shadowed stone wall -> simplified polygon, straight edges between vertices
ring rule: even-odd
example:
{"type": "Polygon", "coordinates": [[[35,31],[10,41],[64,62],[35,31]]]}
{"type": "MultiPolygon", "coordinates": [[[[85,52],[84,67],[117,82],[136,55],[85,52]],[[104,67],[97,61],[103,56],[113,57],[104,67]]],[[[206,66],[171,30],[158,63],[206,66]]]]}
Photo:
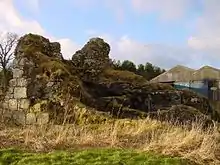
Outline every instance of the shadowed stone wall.
{"type": "Polygon", "coordinates": [[[39,113],[31,112],[30,109],[30,98],[28,98],[28,88],[31,82],[29,78],[23,73],[25,73],[25,69],[26,65],[33,66],[33,65],[27,58],[18,56],[14,59],[13,63],[13,67],[12,70],[13,74],[13,78],[9,81],[9,87],[4,99],[3,104],[3,113],[4,117],[10,119],[8,120],[12,120],[13,123],[20,125],[28,124],[32,124],[39,123],[37,124],[47,123],[49,119],[49,115],[46,113],[39,113]]]}

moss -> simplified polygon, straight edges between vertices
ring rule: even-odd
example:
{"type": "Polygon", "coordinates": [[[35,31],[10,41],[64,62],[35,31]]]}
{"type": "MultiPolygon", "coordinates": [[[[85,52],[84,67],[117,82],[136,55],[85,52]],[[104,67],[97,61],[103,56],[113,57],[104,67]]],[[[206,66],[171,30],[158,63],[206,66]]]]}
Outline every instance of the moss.
{"type": "MultiPolygon", "coordinates": [[[[76,105],[74,109],[75,123],[80,125],[95,124],[100,124],[113,119],[112,116],[106,113],[97,111],[93,109],[88,107],[80,108],[80,107],[76,105]]],[[[81,103],[80,105],[82,106],[81,103]]]]}
{"type": "Polygon", "coordinates": [[[147,113],[136,109],[133,109],[128,107],[124,107],[119,111],[121,111],[120,114],[121,117],[125,117],[138,119],[142,119],[147,117],[147,113]]]}
{"type": "MultiPolygon", "coordinates": [[[[86,104],[96,108],[101,111],[107,111],[113,114],[114,117],[143,118],[147,116],[147,114],[136,109],[144,110],[148,107],[143,105],[145,99],[148,93],[151,92],[176,90],[169,85],[149,82],[143,77],[128,71],[121,71],[110,68],[104,70],[98,78],[99,78],[98,82],[89,82],[90,80],[85,78],[86,76],[81,79],[72,61],[64,60],[58,57],[57,58],[53,56],[54,53],[51,47],[49,40],[38,35],[29,34],[19,41],[19,45],[16,51],[22,51],[19,53],[29,59],[33,64],[31,64],[24,69],[28,71],[27,75],[31,77],[31,82],[29,86],[32,91],[28,92],[28,96],[32,97],[33,96],[41,101],[32,107],[31,111],[41,111],[42,109],[49,110],[54,118],[57,116],[60,118],[64,118],[65,109],[61,104],[61,100],[67,100],[71,98],[72,103],[65,103],[70,109],[77,105],[79,109],[69,112],[75,115],[75,121],[79,123],[98,123],[106,120],[106,115],[101,115],[95,111],[92,111],[80,103],[80,101],[86,104]],[[118,101],[112,102],[111,99],[115,97],[122,97],[115,99],[118,101]],[[78,102],[74,101],[73,97],[78,97],[78,102]],[[53,84],[48,87],[48,82],[52,82],[53,84]],[[127,107],[122,107],[124,103],[127,107]],[[109,101],[106,97],[110,96],[109,101]],[[47,102],[41,99],[47,99],[47,102]],[[105,106],[109,103],[109,107],[105,106]],[[50,93],[51,89],[53,93],[50,93]],[[127,101],[124,101],[126,97],[127,101]]],[[[163,100],[166,105],[173,96],[172,95],[167,96],[167,102],[164,101],[164,98],[157,99],[153,98],[159,106],[163,100]]],[[[194,95],[185,94],[184,97],[190,98],[194,95]]],[[[184,104],[190,105],[190,101],[184,104]]],[[[57,48],[55,53],[60,52],[57,48]]],[[[93,49],[92,45],[91,49],[93,49]]],[[[201,108],[195,107],[199,109],[201,108]]]]}
{"type": "Polygon", "coordinates": [[[93,108],[89,107],[85,105],[81,102],[80,103],[79,99],[75,98],[76,99],[72,99],[68,106],[71,108],[72,108],[72,112],[71,112],[74,117],[75,123],[80,125],[93,124],[100,124],[108,120],[111,120],[112,118],[112,116],[104,112],[102,112],[98,111],[93,108]]]}
{"type": "Polygon", "coordinates": [[[101,76],[102,76],[104,80],[115,81],[122,81],[129,82],[133,84],[139,83],[142,84],[146,83],[147,81],[145,78],[134,73],[127,71],[122,71],[111,69],[106,69],[101,76]]]}
{"type": "Polygon", "coordinates": [[[172,107],[168,110],[162,110],[158,112],[150,112],[149,115],[150,117],[161,120],[162,121],[169,121],[178,124],[184,124],[194,122],[198,122],[198,123],[202,122],[202,124],[207,125],[213,124],[213,123],[209,116],[207,116],[200,112],[199,110],[192,107],[187,106],[183,105],[177,105],[179,106],[174,106],[172,107]]]}
{"type": "Polygon", "coordinates": [[[108,69],[104,71],[100,77],[101,78],[100,82],[101,81],[109,83],[120,82],[124,82],[132,84],[134,86],[138,86],[143,89],[146,89],[147,91],[162,90],[175,90],[171,85],[167,84],[157,83],[149,82],[143,77],[132,72],[127,71],[123,71],[111,69],[108,69]]]}
{"type": "MultiPolygon", "coordinates": [[[[68,63],[64,61],[57,59],[53,57],[50,57],[43,53],[41,52],[43,51],[33,46],[29,46],[25,48],[24,53],[25,51],[24,55],[27,59],[31,61],[37,66],[34,71],[36,75],[40,75],[48,78],[49,79],[66,79],[70,80],[72,78],[69,78],[73,75],[73,71],[71,70],[74,70],[71,65],[71,63],[68,63]]],[[[27,66],[28,68],[26,69],[29,69],[29,67],[27,66]]]]}
{"type": "Polygon", "coordinates": [[[47,41],[48,43],[49,40],[41,36],[41,35],[29,33],[29,34],[24,35],[23,38],[24,38],[29,41],[31,42],[42,41],[40,42],[47,41]]]}
{"type": "Polygon", "coordinates": [[[155,83],[147,83],[149,84],[145,84],[145,88],[148,87],[146,88],[153,90],[151,91],[158,90],[175,90],[175,88],[174,88],[170,85],[169,84],[155,83]]]}
{"type": "Polygon", "coordinates": [[[60,61],[56,60],[50,60],[46,61],[40,64],[40,66],[39,66],[42,70],[42,72],[48,72],[49,76],[53,77],[62,78],[66,78],[71,75],[71,74],[67,68],[65,64],[60,61]]]}
{"type": "Polygon", "coordinates": [[[66,103],[65,102],[63,106],[59,103],[62,102],[62,98],[66,98],[62,95],[58,95],[53,98],[51,98],[47,100],[40,100],[30,108],[30,112],[37,113],[44,112],[48,112],[49,114],[50,122],[57,124],[61,124],[66,122],[69,123],[74,123],[79,125],[94,124],[99,124],[111,119],[111,115],[108,115],[107,113],[96,111],[95,109],[88,107],[82,103],[76,98],[66,103]]]}
{"type": "Polygon", "coordinates": [[[212,109],[212,113],[211,114],[214,120],[216,120],[220,121],[220,101],[209,100],[210,105],[212,109]]]}
{"type": "Polygon", "coordinates": [[[47,39],[39,35],[31,34],[27,34],[20,38],[19,42],[18,43],[18,47],[17,45],[16,52],[17,50],[21,51],[31,53],[30,55],[33,55],[33,53],[40,52],[44,54],[49,55],[47,54],[51,52],[50,51],[49,48],[44,44],[48,44],[49,43],[49,39],[47,39]]]}
{"type": "Polygon", "coordinates": [[[58,57],[58,58],[51,56],[53,52],[52,52],[49,39],[47,39],[39,35],[29,34],[27,34],[20,39],[18,45],[15,51],[24,52],[21,54],[22,53],[18,54],[21,55],[25,57],[36,65],[38,72],[38,74],[43,74],[46,70],[51,75],[54,77],[58,77],[62,76],[64,77],[68,75],[70,75],[70,63],[68,63],[62,60],[58,57]],[[69,66],[66,65],[68,64],[69,66]]]}
{"type": "Polygon", "coordinates": [[[48,101],[46,100],[41,100],[35,104],[34,105],[30,107],[30,112],[36,113],[39,112],[46,111],[45,107],[48,103],[48,101]]]}

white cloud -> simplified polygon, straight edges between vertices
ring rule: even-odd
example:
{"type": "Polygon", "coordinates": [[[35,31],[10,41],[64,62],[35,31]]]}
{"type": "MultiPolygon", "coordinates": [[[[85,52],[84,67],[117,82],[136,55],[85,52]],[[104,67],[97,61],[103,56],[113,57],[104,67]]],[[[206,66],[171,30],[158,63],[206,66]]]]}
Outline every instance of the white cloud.
{"type": "MultiPolygon", "coordinates": [[[[219,5],[215,5],[214,0],[205,0],[205,13],[200,17],[196,23],[195,29],[196,33],[192,34],[188,41],[188,47],[177,47],[166,45],[143,43],[135,40],[126,35],[120,37],[116,37],[108,34],[98,32],[94,30],[89,30],[86,32],[88,35],[88,39],[95,36],[101,37],[111,45],[110,57],[114,59],[124,60],[128,59],[133,61],[137,64],[149,62],[164,68],[169,68],[175,65],[180,64],[196,68],[200,67],[203,64],[208,65],[219,66],[218,62],[220,58],[218,57],[220,45],[220,31],[218,27],[220,26],[220,14],[218,14],[219,5]]],[[[61,43],[62,48],[62,52],[65,58],[70,58],[74,52],[82,46],[74,42],[68,38],[58,38],[49,34],[36,20],[29,20],[21,16],[15,7],[12,0],[0,0],[0,31],[12,31],[21,34],[28,33],[30,32],[39,34],[49,38],[53,41],[57,41],[61,43]]],[[[144,1],[138,0],[136,1],[139,2],[139,7],[144,7],[144,5],[153,3],[150,10],[161,10],[161,12],[168,12],[170,0],[166,0],[167,4],[159,4],[165,8],[157,7],[159,1],[152,2],[149,0],[144,1]]],[[[177,0],[172,6],[177,5],[177,8],[181,8],[181,4],[185,6],[181,0],[177,0]]],[[[177,16],[181,16],[184,11],[182,10],[177,16]]]]}
{"type": "Polygon", "coordinates": [[[148,44],[139,42],[132,39],[127,36],[124,36],[119,39],[114,46],[116,47],[113,50],[113,55],[115,58],[119,58],[120,60],[124,60],[129,59],[133,61],[137,64],[145,64],[146,62],[150,62],[154,64],[162,67],[167,69],[177,64],[182,64],[187,65],[187,61],[185,57],[181,56],[187,53],[187,56],[190,56],[187,49],[181,48],[172,47],[167,45],[153,44],[148,44]],[[176,55],[178,54],[179,56],[176,55]]]}
{"type": "Polygon", "coordinates": [[[198,52],[204,56],[203,59],[208,59],[211,64],[215,64],[219,67],[218,61],[220,60],[220,55],[219,57],[220,51],[220,12],[219,14],[220,8],[220,1],[216,0],[204,0],[203,3],[203,11],[201,15],[197,20],[194,25],[194,33],[189,37],[188,42],[189,47],[190,47],[198,52]]]}
{"type": "Polygon", "coordinates": [[[211,37],[210,35],[210,37],[206,36],[208,37],[203,36],[203,34],[200,35],[202,36],[190,37],[188,40],[188,42],[189,46],[190,46],[195,49],[200,50],[215,49],[220,49],[220,36],[215,36],[211,37]]]}
{"type": "Polygon", "coordinates": [[[114,15],[115,15],[117,20],[119,23],[123,22],[126,12],[125,14],[125,7],[124,7],[126,2],[122,0],[118,1],[120,0],[106,0],[104,1],[106,6],[108,7],[110,11],[113,11],[114,15]]]}
{"type": "Polygon", "coordinates": [[[188,43],[192,48],[204,50],[211,49],[220,49],[220,12],[219,14],[220,8],[220,1],[216,0],[204,0],[203,7],[203,11],[202,15],[198,18],[195,24],[195,33],[189,38],[188,43]]]}
{"type": "Polygon", "coordinates": [[[76,50],[80,49],[80,45],[79,45],[75,43],[69,39],[68,38],[64,38],[62,39],[58,39],[57,42],[59,42],[61,45],[62,49],[62,53],[65,59],[71,59],[73,54],[74,54],[76,50]]]}
{"type": "Polygon", "coordinates": [[[126,7],[130,7],[135,11],[138,13],[146,13],[155,12],[159,13],[161,18],[164,19],[177,19],[185,15],[186,13],[196,2],[191,0],[119,0],[79,0],[70,0],[72,1],[74,6],[76,7],[80,7],[82,9],[86,9],[86,10],[90,9],[95,6],[99,6],[106,7],[111,10],[115,14],[117,19],[121,22],[124,18],[126,15],[126,7]]]}
{"type": "Polygon", "coordinates": [[[140,42],[133,39],[126,35],[122,36],[123,37],[115,38],[114,36],[103,34],[90,30],[90,31],[94,33],[87,38],[97,36],[101,37],[111,45],[111,49],[110,56],[112,59],[123,60],[130,60],[138,64],[145,64],[146,62],[150,62],[155,65],[159,66],[163,68],[168,69],[178,64],[184,65],[190,67],[197,69],[205,65],[210,65],[216,67],[220,67],[219,62],[220,57],[216,55],[215,49],[208,50],[206,51],[192,48],[188,46],[176,46],[161,44],[153,44],[140,42]]]}
{"type": "Polygon", "coordinates": [[[22,0],[26,2],[24,3],[27,3],[27,6],[33,10],[35,11],[39,11],[39,6],[40,0],[22,0]]]}
{"type": "Polygon", "coordinates": [[[25,9],[30,11],[34,13],[38,13],[40,9],[40,1],[42,0],[13,0],[13,1],[18,3],[24,7],[25,7],[25,9]]]}
{"type": "Polygon", "coordinates": [[[126,2],[130,2],[126,0],[94,0],[71,0],[72,3],[74,7],[82,9],[86,11],[87,11],[91,9],[95,9],[92,7],[99,6],[101,8],[105,8],[114,14],[118,22],[119,23],[123,22],[125,15],[125,7],[124,7],[126,2]]]}
{"type": "MultiPolygon", "coordinates": [[[[53,36],[52,36],[44,30],[42,26],[35,20],[28,20],[24,18],[20,15],[19,14],[14,5],[12,0],[0,0],[0,31],[3,32],[8,31],[17,33],[20,35],[22,35],[26,33],[33,33],[37,34],[42,35],[51,39],[55,41],[60,41],[62,49],[62,52],[65,58],[70,58],[74,52],[75,51],[77,50],[78,46],[68,38],[57,38],[53,36]]],[[[34,2],[33,0],[32,3],[34,2]]]]}
{"type": "Polygon", "coordinates": [[[8,31],[12,31],[17,33],[22,34],[26,32],[30,32],[40,34],[45,34],[45,31],[44,30],[38,22],[34,20],[27,20],[21,17],[14,6],[13,1],[11,0],[1,0],[0,3],[0,30],[3,31],[7,30],[8,31]]]}
{"type": "Polygon", "coordinates": [[[89,6],[89,8],[95,5],[100,1],[98,0],[79,0],[81,1],[77,0],[71,0],[71,1],[73,5],[73,6],[78,8],[78,7],[86,9],[88,9],[89,6]]]}
{"type": "Polygon", "coordinates": [[[201,60],[198,60],[204,63],[209,61],[208,60],[202,56],[191,49],[187,47],[175,47],[167,45],[155,44],[148,44],[137,41],[133,39],[126,35],[122,36],[123,37],[116,38],[113,36],[106,34],[96,32],[98,31],[92,30],[87,30],[88,38],[95,37],[100,37],[102,38],[111,45],[110,57],[113,59],[122,60],[130,60],[136,63],[137,64],[145,64],[146,62],[150,62],[156,65],[167,69],[176,65],[179,64],[185,65],[190,67],[191,66],[197,68],[201,66],[201,64],[199,61],[198,63],[194,62],[197,58],[201,60]]]}
{"type": "MultiPolygon", "coordinates": [[[[187,66],[197,68],[203,65],[212,65],[216,67],[220,67],[218,63],[220,59],[219,55],[220,51],[220,0],[205,0],[201,1],[183,0],[128,0],[132,6],[133,10],[139,13],[146,14],[154,12],[160,15],[161,18],[168,20],[180,19],[189,14],[189,11],[193,9],[198,12],[193,14],[203,13],[197,18],[196,23],[193,16],[192,20],[188,20],[190,23],[190,28],[194,28],[195,33],[191,34],[185,46],[180,47],[165,45],[142,43],[134,40],[128,36],[125,35],[121,37],[117,38],[104,34],[95,32],[90,30],[90,36],[94,36],[100,34],[99,36],[103,37],[106,41],[110,42],[112,50],[111,51],[111,57],[121,60],[129,59],[134,61],[136,63],[140,63],[151,62],[162,67],[168,68],[178,64],[187,65],[187,66]],[[194,23],[191,25],[192,21],[194,23]]],[[[112,7],[124,9],[122,3],[118,1],[114,4],[115,1],[110,2],[109,0],[105,0],[105,5],[112,7]]],[[[84,1],[84,6],[87,2],[87,5],[94,5],[97,3],[102,3],[98,0],[84,1]]]]}
{"type": "Polygon", "coordinates": [[[158,0],[131,0],[131,2],[133,9],[139,13],[144,13],[155,12],[160,13],[161,18],[168,19],[175,19],[184,16],[184,15],[191,5],[192,4],[192,0],[162,0],[164,1],[158,0]]]}

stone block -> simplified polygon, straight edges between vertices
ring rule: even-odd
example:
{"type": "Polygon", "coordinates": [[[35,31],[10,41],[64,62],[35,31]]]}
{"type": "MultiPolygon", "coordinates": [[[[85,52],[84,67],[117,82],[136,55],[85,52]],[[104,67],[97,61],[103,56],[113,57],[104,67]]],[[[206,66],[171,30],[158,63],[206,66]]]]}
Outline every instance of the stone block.
{"type": "Polygon", "coordinates": [[[55,83],[51,81],[47,83],[47,87],[52,87],[54,84],[55,83]]]}
{"type": "Polygon", "coordinates": [[[17,80],[15,79],[11,79],[9,82],[9,86],[12,87],[18,86],[17,85],[17,80]]]}
{"type": "Polygon", "coordinates": [[[22,78],[24,71],[21,69],[16,68],[12,70],[13,74],[13,78],[22,78]]]}
{"type": "Polygon", "coordinates": [[[2,104],[3,109],[8,109],[9,107],[9,100],[5,99],[2,104]]]}
{"type": "Polygon", "coordinates": [[[6,93],[5,98],[8,99],[13,99],[14,95],[13,96],[14,91],[14,87],[9,87],[9,88],[6,93]]]}
{"type": "Polygon", "coordinates": [[[35,113],[27,113],[26,118],[26,124],[30,125],[35,124],[36,124],[37,120],[35,113]]]}
{"type": "Polygon", "coordinates": [[[14,90],[14,98],[19,99],[23,98],[27,98],[27,88],[25,87],[15,87],[14,90]]]}
{"type": "Polygon", "coordinates": [[[14,94],[12,93],[13,94],[7,93],[5,97],[5,99],[13,99],[14,98],[14,94]]]}
{"type": "Polygon", "coordinates": [[[18,80],[17,78],[17,86],[20,87],[26,87],[27,85],[27,79],[23,78],[19,78],[18,80]]]}
{"type": "Polygon", "coordinates": [[[22,66],[24,66],[28,60],[25,58],[20,58],[18,61],[17,65],[22,66]]]}
{"type": "Polygon", "coordinates": [[[37,116],[37,124],[44,125],[42,124],[47,124],[49,121],[49,113],[39,113],[37,116]]]}
{"type": "Polygon", "coordinates": [[[36,112],[34,113],[39,112],[41,111],[41,105],[42,104],[38,103],[34,105],[33,105],[30,110],[30,112],[36,112]]]}
{"type": "Polygon", "coordinates": [[[18,104],[17,99],[9,99],[8,104],[8,108],[11,110],[18,110],[18,104]]]}
{"type": "Polygon", "coordinates": [[[7,110],[3,110],[3,112],[2,117],[5,118],[11,119],[13,115],[13,111],[7,110]]]}
{"type": "Polygon", "coordinates": [[[14,111],[12,116],[15,123],[21,125],[25,125],[25,121],[26,117],[25,113],[22,111],[14,111]]]}
{"type": "Polygon", "coordinates": [[[18,60],[18,65],[20,68],[26,66],[33,66],[34,64],[34,63],[26,58],[23,57],[18,60]]]}
{"type": "Polygon", "coordinates": [[[28,110],[30,105],[30,101],[27,99],[20,99],[19,102],[19,109],[28,110]]]}
{"type": "Polygon", "coordinates": [[[15,68],[18,64],[18,60],[16,58],[13,60],[12,67],[13,68],[15,68]]]}
{"type": "Polygon", "coordinates": [[[7,93],[9,94],[13,94],[14,92],[14,87],[9,87],[9,88],[7,93]]]}
{"type": "Polygon", "coordinates": [[[4,89],[0,87],[0,96],[3,96],[4,94],[4,89]]]}

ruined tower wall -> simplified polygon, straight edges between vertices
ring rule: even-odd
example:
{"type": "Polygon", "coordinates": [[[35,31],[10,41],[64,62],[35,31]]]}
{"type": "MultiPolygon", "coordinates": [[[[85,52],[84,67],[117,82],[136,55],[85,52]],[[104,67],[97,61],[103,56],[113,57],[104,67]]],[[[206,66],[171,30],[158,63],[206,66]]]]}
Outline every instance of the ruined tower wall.
{"type": "Polygon", "coordinates": [[[30,78],[24,75],[25,71],[25,65],[30,64],[30,62],[27,58],[23,57],[16,57],[13,62],[12,73],[13,71],[13,77],[9,82],[9,87],[5,96],[3,103],[3,115],[11,120],[16,124],[22,125],[26,124],[47,123],[49,119],[48,118],[48,114],[36,114],[35,112],[31,112],[30,105],[30,98],[28,98],[28,93],[29,84],[31,83],[30,78]]]}

